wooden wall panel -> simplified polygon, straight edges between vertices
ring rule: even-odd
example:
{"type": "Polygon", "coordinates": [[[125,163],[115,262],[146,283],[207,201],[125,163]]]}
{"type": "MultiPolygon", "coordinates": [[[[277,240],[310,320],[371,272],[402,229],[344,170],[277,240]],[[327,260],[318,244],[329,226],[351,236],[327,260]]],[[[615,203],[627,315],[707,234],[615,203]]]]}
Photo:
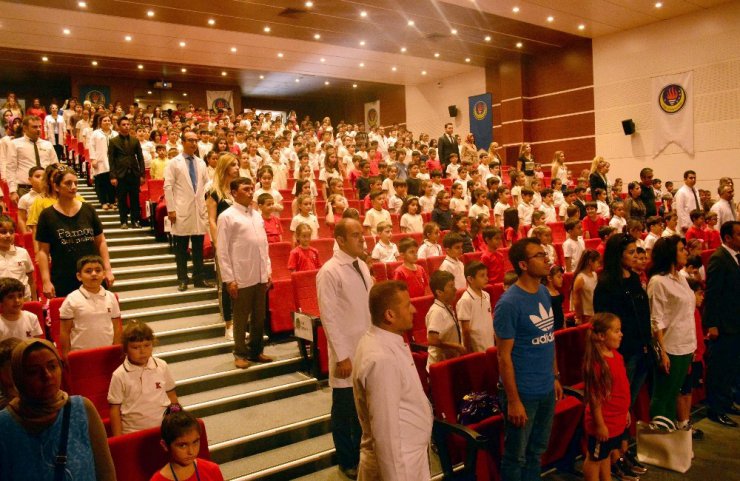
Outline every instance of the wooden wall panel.
{"type": "Polygon", "coordinates": [[[589,111],[594,109],[594,96],[593,87],[589,87],[585,89],[569,91],[543,97],[524,99],[524,110],[525,118],[532,119],[589,111]]]}
{"type": "Polygon", "coordinates": [[[533,122],[525,122],[524,126],[525,138],[532,142],[584,136],[590,135],[594,135],[595,124],[594,113],[589,113],[581,114],[565,117],[559,117],[533,122]]]}
{"type": "MultiPolygon", "coordinates": [[[[546,167],[550,165],[556,151],[561,150],[565,152],[566,158],[566,165],[570,162],[585,161],[589,161],[595,157],[595,137],[589,137],[589,138],[565,140],[532,145],[532,151],[536,161],[543,165],[543,169],[548,170],[546,167]]],[[[580,164],[573,167],[574,172],[579,172],[582,166],[587,164],[580,164]]]]}
{"type": "Polygon", "coordinates": [[[523,73],[525,81],[525,96],[534,96],[591,85],[593,84],[593,68],[591,39],[583,39],[559,50],[555,49],[547,54],[526,57],[523,63],[523,73]]]}

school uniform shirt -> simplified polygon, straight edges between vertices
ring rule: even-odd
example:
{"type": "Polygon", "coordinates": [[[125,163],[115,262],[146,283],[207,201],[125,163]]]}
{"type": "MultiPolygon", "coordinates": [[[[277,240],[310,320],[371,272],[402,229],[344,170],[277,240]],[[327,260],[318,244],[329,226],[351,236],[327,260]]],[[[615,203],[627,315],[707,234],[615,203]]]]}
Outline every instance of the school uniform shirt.
{"type": "Polygon", "coordinates": [[[455,278],[455,286],[456,290],[464,289],[467,285],[464,273],[464,265],[462,261],[453,259],[448,256],[447,255],[438,269],[449,272],[453,274],[455,278]]]}
{"type": "Polygon", "coordinates": [[[60,309],[60,320],[73,320],[74,325],[70,336],[71,350],[88,349],[112,345],[113,341],[113,327],[112,320],[121,316],[119,305],[114,294],[101,287],[98,293],[91,292],[82,286],[66,297],[60,309]]]}
{"type": "Polygon", "coordinates": [[[510,205],[501,202],[497,202],[494,207],[494,219],[500,219],[500,221],[495,221],[497,227],[503,227],[503,217],[504,211],[510,207],[510,205]]]}
{"type": "Polygon", "coordinates": [[[458,198],[454,197],[450,199],[450,204],[449,206],[450,210],[456,213],[458,212],[467,213],[470,207],[468,199],[464,197],[458,198]]]}
{"type": "Polygon", "coordinates": [[[661,235],[661,237],[670,237],[675,235],[679,235],[677,231],[666,227],[661,235]]]}
{"type": "Polygon", "coordinates": [[[627,222],[625,218],[621,217],[619,217],[615,215],[611,219],[609,223],[609,226],[614,228],[620,233],[624,232],[624,228],[626,227],[627,222]]]}
{"type": "Polygon", "coordinates": [[[468,320],[470,323],[472,350],[475,352],[483,352],[490,347],[494,346],[493,316],[490,299],[490,295],[485,291],[481,291],[481,295],[476,294],[469,286],[455,305],[458,319],[462,321],[468,320]]]}
{"type": "Polygon", "coordinates": [[[353,359],[358,343],[371,324],[368,300],[373,281],[368,268],[364,262],[349,255],[340,249],[334,252],[333,257],[325,263],[319,271],[316,278],[317,294],[322,324],[326,333],[329,355],[329,385],[333,388],[353,388],[352,377],[341,379],[335,376],[336,363],[346,359],[353,359]],[[352,265],[356,260],[360,273],[352,265]]]}
{"type": "Polygon", "coordinates": [[[488,271],[489,284],[494,284],[503,282],[504,274],[504,255],[498,251],[494,251],[492,252],[488,250],[481,255],[481,262],[487,267],[488,271]]]}
{"type": "Polygon", "coordinates": [[[282,242],[282,238],[283,230],[282,225],[279,218],[271,214],[267,220],[263,218],[264,226],[267,237],[268,243],[282,242]]]}
{"type": "Polygon", "coordinates": [[[299,213],[293,217],[290,225],[290,229],[293,233],[299,225],[303,223],[308,224],[311,228],[311,239],[313,240],[319,238],[319,225],[317,217],[313,214],[309,214],[308,216],[304,216],[299,213]]]}
{"type": "Polygon", "coordinates": [[[395,190],[393,186],[393,179],[389,178],[384,179],[381,186],[381,189],[386,191],[389,199],[394,196],[396,194],[395,190]]]}
{"type": "Polygon", "coordinates": [[[396,244],[389,242],[388,244],[384,244],[382,241],[378,241],[375,245],[372,252],[371,257],[376,260],[383,263],[395,262],[399,254],[396,244]]]}
{"type": "Polygon", "coordinates": [[[648,282],[647,292],[650,302],[651,322],[655,329],[663,329],[663,345],[667,354],[678,355],[692,354],[696,349],[697,345],[694,316],[696,305],[696,298],[685,277],[677,274],[673,275],[653,275],[648,282]]]}
{"type": "Polygon", "coordinates": [[[542,244],[542,246],[544,250],[547,255],[551,265],[554,265],[559,264],[557,256],[557,254],[553,245],[551,244],[542,244]]]}
{"type": "Polygon", "coordinates": [[[278,190],[273,188],[269,190],[262,189],[261,187],[255,190],[253,197],[254,202],[256,203],[259,196],[264,193],[268,193],[272,195],[274,200],[274,204],[281,204],[282,206],[283,198],[281,194],[280,194],[278,190]]]}
{"type": "Polygon", "coordinates": [[[490,218],[490,208],[486,205],[473,204],[470,208],[468,214],[469,217],[476,219],[480,214],[484,214],[490,218]]]}
{"type": "Polygon", "coordinates": [[[433,211],[436,200],[436,197],[433,195],[429,197],[425,196],[419,197],[419,205],[421,209],[422,214],[426,213],[430,213],[433,211]]]}
{"type": "Polygon", "coordinates": [[[450,163],[445,170],[448,177],[454,181],[454,180],[458,179],[458,171],[460,167],[460,164],[456,164],[450,163]]]}
{"type": "Polygon", "coordinates": [[[400,214],[401,210],[404,200],[394,194],[388,197],[387,203],[389,211],[395,214],[400,214]]]}
{"type": "Polygon", "coordinates": [[[319,253],[316,248],[312,247],[305,248],[301,246],[296,246],[290,253],[287,267],[289,270],[297,272],[317,270],[321,267],[321,262],[319,258],[319,253]]]}
{"type": "Polygon", "coordinates": [[[22,283],[25,287],[24,297],[28,299],[32,297],[29,284],[29,275],[33,275],[34,268],[33,263],[27,250],[22,247],[11,245],[7,251],[0,250],[0,278],[7,277],[16,279],[22,283]]]}
{"type": "Polygon", "coordinates": [[[558,222],[557,214],[555,206],[542,203],[539,208],[545,215],[544,220],[545,218],[545,223],[551,223],[558,222]]]}
{"type": "Polygon", "coordinates": [[[213,151],[213,144],[209,142],[210,143],[205,143],[201,141],[198,141],[198,157],[205,159],[208,154],[212,149],[213,151]]]}
{"type": "Polygon", "coordinates": [[[393,274],[393,280],[398,280],[403,282],[407,285],[410,298],[420,297],[426,294],[426,289],[429,284],[429,278],[424,268],[417,265],[415,270],[410,269],[404,264],[400,264],[395,270],[393,274]]]}
{"type": "Polygon", "coordinates": [[[424,240],[422,244],[419,248],[417,252],[417,257],[421,259],[422,258],[435,257],[443,255],[442,247],[438,244],[432,243],[428,240],[424,240]]]}
{"type": "MultiPolygon", "coordinates": [[[[447,306],[439,300],[435,300],[426,315],[425,320],[428,335],[431,332],[436,332],[441,342],[463,344],[461,328],[453,307],[447,306]]],[[[452,349],[446,349],[430,345],[428,348],[429,357],[427,363],[427,372],[432,364],[459,356],[459,351],[452,349]]]]}
{"type": "Polygon", "coordinates": [[[661,237],[657,235],[652,233],[648,234],[644,240],[644,245],[645,249],[653,249],[655,242],[661,237]]]}
{"type": "Polygon", "coordinates": [[[120,406],[122,426],[122,433],[124,434],[160,426],[162,422],[163,413],[171,403],[166,393],[175,389],[175,382],[165,361],[155,357],[150,357],[145,366],[134,365],[126,358],[122,364],[116,369],[112,375],[107,398],[109,404],[120,406]]]}
{"type": "Polygon", "coordinates": [[[21,339],[26,339],[41,336],[43,332],[38,319],[36,315],[28,311],[23,310],[18,320],[13,321],[9,320],[0,313],[0,340],[13,337],[21,339]]]}
{"type": "Polygon", "coordinates": [[[18,202],[18,210],[24,210],[27,214],[31,206],[34,202],[41,194],[36,191],[32,189],[21,197],[18,202]]]}
{"type": "Polygon", "coordinates": [[[409,349],[401,336],[371,325],[359,342],[353,362],[353,385],[358,417],[362,430],[358,471],[359,479],[372,480],[427,481],[431,478],[428,452],[433,422],[433,416],[430,403],[424,392],[409,349]]]}
{"type": "Polygon", "coordinates": [[[599,200],[597,200],[597,215],[606,219],[610,218],[609,217],[610,211],[609,207],[606,202],[599,200]]]}
{"type": "Polygon", "coordinates": [[[527,203],[522,200],[517,207],[520,224],[525,225],[532,225],[532,215],[534,211],[535,207],[531,203],[527,203]]]}
{"type": "Polygon", "coordinates": [[[571,272],[575,269],[579,261],[581,256],[585,250],[585,243],[582,237],[579,237],[577,241],[572,239],[569,237],[563,242],[563,246],[564,260],[570,257],[571,261],[571,272]]]}
{"type": "Polygon", "coordinates": [[[559,190],[557,190],[553,192],[553,200],[554,205],[556,208],[560,208],[565,202],[564,194],[559,190]]]}
{"type": "Polygon", "coordinates": [[[436,195],[441,191],[445,190],[445,188],[443,184],[432,183],[432,194],[436,201],[436,195]]]}
{"type": "Polygon", "coordinates": [[[368,210],[365,214],[365,218],[363,224],[363,226],[370,228],[370,233],[376,236],[377,232],[377,225],[382,222],[386,222],[391,223],[391,217],[390,212],[384,209],[378,210],[373,208],[368,210]]]}
{"type": "Polygon", "coordinates": [[[689,241],[695,239],[702,241],[703,248],[706,248],[706,238],[704,230],[695,226],[696,225],[691,225],[687,230],[685,235],[686,241],[689,241]]]}
{"type": "Polygon", "coordinates": [[[423,233],[423,220],[422,216],[418,214],[414,215],[407,213],[402,215],[400,221],[400,225],[402,232],[419,233],[423,233]]]}

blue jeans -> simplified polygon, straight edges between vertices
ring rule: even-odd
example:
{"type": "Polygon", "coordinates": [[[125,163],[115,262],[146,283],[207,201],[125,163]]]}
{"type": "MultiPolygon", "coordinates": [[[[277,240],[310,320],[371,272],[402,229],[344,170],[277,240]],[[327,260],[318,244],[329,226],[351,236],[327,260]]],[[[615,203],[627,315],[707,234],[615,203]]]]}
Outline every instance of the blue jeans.
{"type": "Polygon", "coordinates": [[[540,398],[521,400],[527,415],[527,423],[522,427],[514,427],[507,419],[508,402],[504,391],[502,389],[499,395],[505,419],[504,448],[501,469],[501,476],[503,481],[539,481],[541,472],[541,456],[546,451],[549,441],[555,408],[555,395],[554,390],[540,398]]]}
{"type": "Polygon", "coordinates": [[[642,387],[646,380],[649,372],[652,367],[652,361],[649,353],[639,352],[624,356],[624,362],[630,388],[631,400],[630,406],[634,406],[634,404],[642,387]]]}

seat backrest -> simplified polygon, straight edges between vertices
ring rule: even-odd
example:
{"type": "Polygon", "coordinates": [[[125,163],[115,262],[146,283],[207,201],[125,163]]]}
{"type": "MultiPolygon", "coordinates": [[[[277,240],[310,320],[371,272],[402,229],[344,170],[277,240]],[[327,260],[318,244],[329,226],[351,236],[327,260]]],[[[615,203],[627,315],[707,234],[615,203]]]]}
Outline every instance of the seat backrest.
{"type": "Polygon", "coordinates": [[[564,222],[553,222],[551,223],[547,223],[547,226],[551,228],[552,234],[552,243],[560,243],[564,242],[566,238],[566,234],[564,226],[564,222]]]}
{"type": "Polygon", "coordinates": [[[587,239],[584,241],[586,249],[589,249],[596,250],[601,242],[601,238],[590,238],[592,239],[587,239]]]}
{"type": "Polygon", "coordinates": [[[583,381],[582,369],[585,350],[586,337],[589,332],[590,324],[583,324],[578,326],[555,331],[555,339],[557,363],[560,374],[560,381],[563,386],[572,386],[583,381]]]}
{"type": "Polygon", "coordinates": [[[717,249],[706,249],[708,250],[703,250],[701,253],[701,257],[702,263],[705,269],[705,271],[708,267],[709,260],[715,251],[717,249]]]}
{"type": "Polygon", "coordinates": [[[489,293],[490,297],[491,307],[494,308],[499,299],[504,292],[503,283],[497,283],[495,284],[491,284],[487,285],[485,290],[489,293]]]}
{"type": "Polygon", "coordinates": [[[283,232],[282,237],[282,241],[292,243],[294,239],[294,234],[290,231],[290,227],[292,218],[279,218],[283,232]]]}
{"type": "Polygon", "coordinates": [[[508,272],[509,271],[514,270],[509,258],[509,247],[505,247],[507,248],[499,248],[497,251],[503,255],[504,263],[504,272],[508,272]]]}
{"type": "Polygon", "coordinates": [[[456,424],[460,401],[466,394],[478,391],[488,391],[489,377],[486,355],[482,352],[475,352],[451,359],[431,364],[429,368],[432,402],[436,417],[456,424]]]}
{"type": "Polygon", "coordinates": [[[109,405],[107,397],[111,379],[113,372],[120,366],[124,359],[122,344],[69,352],[68,360],[70,376],[70,394],[81,395],[88,398],[93,403],[101,417],[105,419],[109,417],[109,405]]]}
{"type": "Polygon", "coordinates": [[[445,256],[434,256],[426,258],[428,267],[428,273],[430,277],[435,272],[438,270],[445,258],[445,256]]]}
{"type": "Polygon", "coordinates": [[[372,265],[371,269],[371,273],[376,282],[380,282],[384,281],[388,279],[388,275],[385,263],[377,261],[375,261],[372,265]]]}
{"type": "Polygon", "coordinates": [[[475,252],[471,252],[463,254],[463,258],[462,259],[463,263],[467,265],[469,263],[473,261],[480,261],[480,260],[482,256],[482,252],[478,251],[473,251],[475,252]]]}
{"type": "Polygon", "coordinates": [[[43,305],[38,301],[28,301],[24,303],[22,309],[26,311],[30,312],[37,316],[40,327],[43,333],[43,337],[46,338],[46,321],[43,310],[43,305]]]}
{"type": "Polygon", "coordinates": [[[300,309],[305,313],[316,316],[320,315],[318,300],[317,296],[316,277],[318,270],[308,271],[292,273],[291,277],[293,285],[293,290],[296,309],[300,309]]]}
{"type": "Polygon", "coordinates": [[[293,289],[292,277],[273,281],[272,286],[268,292],[270,321],[271,332],[274,334],[293,331],[293,327],[292,312],[296,310],[293,289]]]}
{"type": "Polygon", "coordinates": [[[57,346],[59,348],[60,320],[60,308],[65,298],[61,297],[57,297],[49,300],[49,307],[50,335],[52,336],[52,340],[57,346]]]}
{"type": "Polygon", "coordinates": [[[412,337],[415,343],[423,345],[427,344],[427,338],[426,315],[434,300],[434,298],[431,294],[426,296],[412,298],[411,301],[415,309],[415,312],[413,318],[412,337]]]}
{"type": "Polygon", "coordinates": [[[290,270],[288,268],[288,262],[292,246],[290,242],[277,242],[269,245],[269,255],[271,263],[273,280],[289,279],[291,274],[290,270]]]}
{"type": "Polygon", "coordinates": [[[152,202],[158,202],[164,194],[164,187],[163,189],[164,179],[151,179],[147,181],[149,193],[149,200],[152,202]]]}
{"type": "MultiPolygon", "coordinates": [[[[121,481],[148,481],[159,470],[169,462],[169,457],[160,444],[161,436],[159,427],[148,429],[107,439],[116,472],[116,480],[121,481]]],[[[199,419],[198,421],[201,432],[199,458],[210,459],[206,429],[203,421],[199,419]]]]}
{"type": "Polygon", "coordinates": [[[319,253],[319,258],[322,264],[326,262],[333,256],[334,252],[333,250],[335,241],[334,238],[323,238],[319,239],[311,240],[311,246],[317,249],[319,253]]]}
{"type": "Polygon", "coordinates": [[[395,272],[398,267],[403,264],[403,261],[396,261],[387,263],[386,264],[387,279],[392,280],[394,277],[395,272]]]}

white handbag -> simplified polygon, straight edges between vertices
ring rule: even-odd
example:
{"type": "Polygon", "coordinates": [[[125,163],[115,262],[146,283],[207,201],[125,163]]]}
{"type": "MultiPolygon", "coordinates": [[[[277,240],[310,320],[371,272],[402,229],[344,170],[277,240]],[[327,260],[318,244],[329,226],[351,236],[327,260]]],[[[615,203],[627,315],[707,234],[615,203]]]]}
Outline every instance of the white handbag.
{"type": "Polygon", "coordinates": [[[640,462],[683,473],[690,469],[693,457],[692,436],[691,430],[677,429],[673,421],[661,416],[656,416],[651,423],[637,422],[637,457],[640,462]]]}

